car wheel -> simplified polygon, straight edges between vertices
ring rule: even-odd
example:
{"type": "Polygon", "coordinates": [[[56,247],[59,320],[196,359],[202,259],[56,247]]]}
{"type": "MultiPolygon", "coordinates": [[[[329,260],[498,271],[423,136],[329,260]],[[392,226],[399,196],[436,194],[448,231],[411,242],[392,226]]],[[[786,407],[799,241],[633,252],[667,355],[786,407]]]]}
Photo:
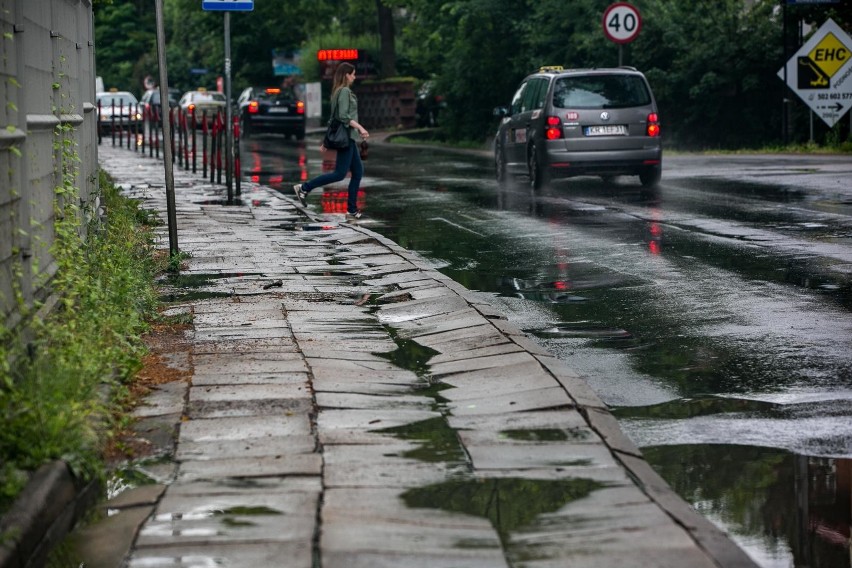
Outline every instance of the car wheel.
{"type": "Polygon", "coordinates": [[[534,143],[530,146],[529,155],[528,168],[529,172],[530,184],[532,188],[538,190],[548,183],[547,177],[545,169],[542,168],[540,163],[539,154],[536,144],[534,143]]]}
{"type": "Polygon", "coordinates": [[[249,139],[252,135],[251,129],[248,122],[244,119],[240,121],[240,130],[242,139],[249,139]]]}
{"type": "Polygon", "coordinates": [[[508,176],[506,164],[505,153],[502,146],[498,145],[495,149],[495,164],[496,178],[499,184],[504,185],[508,182],[508,176]]]}
{"type": "Polygon", "coordinates": [[[654,166],[650,166],[643,170],[639,175],[642,186],[648,188],[654,187],[658,185],[661,179],[661,165],[656,165],[654,166]]]}
{"type": "Polygon", "coordinates": [[[295,137],[296,139],[302,141],[305,137],[305,132],[304,128],[303,128],[296,132],[295,137]]]}

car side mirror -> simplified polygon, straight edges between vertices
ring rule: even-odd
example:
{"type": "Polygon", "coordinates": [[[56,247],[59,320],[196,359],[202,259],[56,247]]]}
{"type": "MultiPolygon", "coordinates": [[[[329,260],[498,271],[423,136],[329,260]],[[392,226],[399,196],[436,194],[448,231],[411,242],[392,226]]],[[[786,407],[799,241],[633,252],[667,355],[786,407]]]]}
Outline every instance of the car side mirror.
{"type": "Polygon", "coordinates": [[[506,117],[510,115],[510,111],[509,107],[505,106],[500,106],[493,109],[493,116],[497,117],[502,118],[506,117]]]}

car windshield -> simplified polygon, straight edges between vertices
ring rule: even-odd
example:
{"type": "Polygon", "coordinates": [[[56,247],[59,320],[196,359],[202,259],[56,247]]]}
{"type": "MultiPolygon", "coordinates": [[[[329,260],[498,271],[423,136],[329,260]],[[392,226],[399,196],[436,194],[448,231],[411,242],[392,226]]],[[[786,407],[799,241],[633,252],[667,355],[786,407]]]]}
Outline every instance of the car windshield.
{"type": "Polygon", "coordinates": [[[553,105],[560,108],[585,108],[592,109],[615,108],[623,108],[648,105],[651,101],[650,94],[644,82],[640,76],[619,74],[601,75],[568,76],[557,79],[554,89],[553,105]]]}
{"type": "Polygon", "coordinates": [[[116,106],[136,104],[137,100],[132,95],[115,93],[117,94],[111,94],[99,95],[97,98],[98,102],[103,106],[110,106],[114,104],[116,106]]]}

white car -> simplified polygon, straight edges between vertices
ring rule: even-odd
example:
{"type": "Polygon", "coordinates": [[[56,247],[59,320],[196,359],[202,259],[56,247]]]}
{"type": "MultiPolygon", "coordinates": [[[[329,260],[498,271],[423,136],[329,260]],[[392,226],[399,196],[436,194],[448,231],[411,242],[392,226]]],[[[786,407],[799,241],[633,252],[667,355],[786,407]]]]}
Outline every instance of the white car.
{"type": "Polygon", "coordinates": [[[113,90],[96,94],[96,104],[98,108],[98,127],[101,132],[109,132],[114,129],[118,130],[124,127],[132,126],[142,121],[142,111],[137,99],[133,94],[127,91],[113,90]]]}
{"type": "Polygon", "coordinates": [[[206,113],[208,122],[213,120],[219,111],[225,113],[226,101],[225,94],[215,91],[197,90],[185,92],[178,103],[179,108],[184,112],[190,115],[194,114],[199,122],[206,113]]]}

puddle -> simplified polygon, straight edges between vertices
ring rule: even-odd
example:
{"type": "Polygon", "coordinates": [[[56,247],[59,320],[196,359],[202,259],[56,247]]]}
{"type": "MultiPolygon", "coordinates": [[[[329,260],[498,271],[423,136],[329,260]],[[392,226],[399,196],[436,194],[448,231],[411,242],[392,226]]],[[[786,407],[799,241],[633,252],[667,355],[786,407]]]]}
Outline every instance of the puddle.
{"type": "Polygon", "coordinates": [[[542,329],[529,329],[524,331],[543,338],[580,338],[610,340],[628,340],[634,338],[633,334],[626,330],[618,328],[611,328],[578,324],[558,324],[554,326],[542,329]]]}
{"type": "Polygon", "coordinates": [[[678,445],[642,448],[644,457],[669,483],[674,490],[706,517],[723,530],[762,566],[807,566],[811,568],[850,568],[850,526],[852,519],[852,459],[817,458],[775,449],[728,445],[678,445]]]}
{"type": "Polygon", "coordinates": [[[397,345],[397,349],[388,353],[374,353],[374,355],[387,359],[393,364],[403,369],[412,371],[420,378],[427,381],[431,378],[428,362],[431,358],[440,353],[432,349],[421,345],[412,340],[400,338],[394,328],[388,326],[384,326],[389,333],[391,337],[397,345]]]}
{"type": "Polygon", "coordinates": [[[750,399],[723,397],[709,397],[705,398],[679,399],[654,405],[638,407],[619,407],[611,409],[612,414],[619,419],[637,418],[684,419],[728,413],[769,412],[779,407],[776,403],[750,399]]]}
{"type": "Polygon", "coordinates": [[[331,230],[339,228],[338,224],[324,223],[319,224],[315,223],[284,223],[277,226],[277,228],[288,231],[320,231],[331,230]]]}
{"type": "Polygon", "coordinates": [[[542,480],[515,478],[455,480],[408,490],[401,496],[407,506],[414,508],[429,508],[468,514],[488,519],[497,532],[504,548],[509,548],[511,533],[520,528],[530,525],[538,515],[556,511],[568,503],[585,497],[603,486],[600,482],[585,479],[542,480]]]}
{"type": "Polygon", "coordinates": [[[379,430],[379,432],[388,433],[405,440],[414,440],[423,442],[420,447],[403,453],[401,457],[410,458],[432,463],[445,462],[467,464],[467,457],[458,439],[456,432],[448,424],[445,418],[442,416],[410,424],[379,430]]]}
{"type": "Polygon", "coordinates": [[[569,429],[541,429],[519,430],[505,430],[500,432],[500,435],[512,440],[532,442],[578,441],[588,439],[590,432],[586,430],[578,428],[573,428],[569,429]]]}

